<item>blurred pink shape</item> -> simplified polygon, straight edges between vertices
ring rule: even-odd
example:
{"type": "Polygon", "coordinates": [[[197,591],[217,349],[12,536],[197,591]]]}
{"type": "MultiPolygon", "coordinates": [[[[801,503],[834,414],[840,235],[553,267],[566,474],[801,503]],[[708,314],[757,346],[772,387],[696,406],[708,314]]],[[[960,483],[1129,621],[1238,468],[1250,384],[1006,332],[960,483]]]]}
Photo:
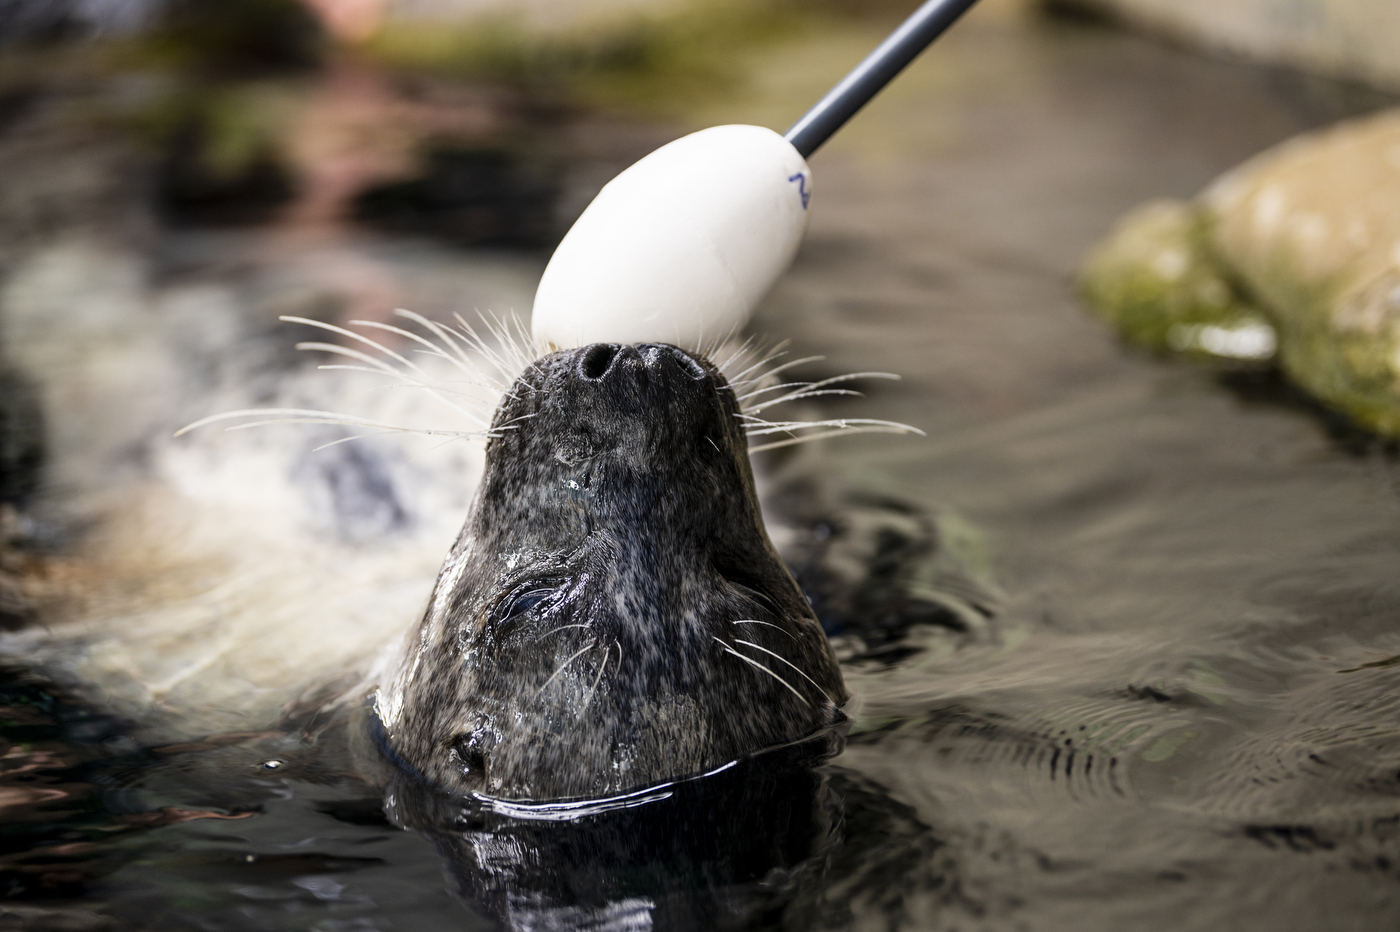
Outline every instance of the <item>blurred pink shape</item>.
{"type": "Polygon", "coordinates": [[[344,42],[355,43],[367,39],[377,31],[383,20],[385,9],[390,0],[303,0],[315,12],[332,36],[344,42]]]}

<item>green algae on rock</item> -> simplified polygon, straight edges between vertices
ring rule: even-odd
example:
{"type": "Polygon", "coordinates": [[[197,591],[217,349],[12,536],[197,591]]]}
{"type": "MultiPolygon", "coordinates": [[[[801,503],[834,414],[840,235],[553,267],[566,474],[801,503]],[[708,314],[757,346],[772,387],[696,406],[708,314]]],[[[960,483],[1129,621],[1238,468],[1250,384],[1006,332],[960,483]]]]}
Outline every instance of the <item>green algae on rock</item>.
{"type": "Polygon", "coordinates": [[[1290,379],[1322,402],[1345,413],[1367,429],[1400,437],[1400,111],[1390,111],[1292,139],[1260,154],[1220,178],[1192,203],[1154,201],[1129,215],[1087,259],[1081,274],[1081,291],[1089,305],[1133,342],[1158,350],[1184,351],[1190,354],[1266,358],[1273,347],[1263,326],[1277,334],[1277,362],[1290,379]]]}
{"type": "Polygon", "coordinates": [[[1121,221],[1107,239],[1092,252],[1081,271],[1080,289],[1089,306],[1134,344],[1159,352],[1174,351],[1200,358],[1255,361],[1271,358],[1275,348],[1274,332],[1264,315],[1241,298],[1209,248],[1207,220],[1195,206],[1177,201],[1156,200],[1140,206],[1121,221]]]}

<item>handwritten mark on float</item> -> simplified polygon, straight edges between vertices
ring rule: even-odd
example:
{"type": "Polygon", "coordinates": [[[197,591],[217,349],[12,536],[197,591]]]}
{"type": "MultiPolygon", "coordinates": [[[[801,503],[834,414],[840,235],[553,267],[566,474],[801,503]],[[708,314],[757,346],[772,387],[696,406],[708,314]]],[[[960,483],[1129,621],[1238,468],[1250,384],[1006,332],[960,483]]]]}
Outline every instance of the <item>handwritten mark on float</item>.
{"type": "Polygon", "coordinates": [[[788,182],[798,182],[798,188],[804,210],[808,209],[811,194],[806,187],[806,174],[800,172],[789,177],[788,182]]]}

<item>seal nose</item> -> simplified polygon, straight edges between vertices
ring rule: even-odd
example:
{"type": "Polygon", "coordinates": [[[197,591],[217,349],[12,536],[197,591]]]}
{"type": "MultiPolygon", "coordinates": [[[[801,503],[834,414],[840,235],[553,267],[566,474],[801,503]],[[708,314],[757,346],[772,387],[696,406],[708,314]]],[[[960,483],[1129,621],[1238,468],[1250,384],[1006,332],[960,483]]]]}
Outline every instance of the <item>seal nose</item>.
{"type": "Polygon", "coordinates": [[[618,344],[597,343],[589,346],[583,350],[578,359],[577,370],[579,377],[589,381],[601,381],[612,370],[626,348],[618,344]]]}
{"type": "Polygon", "coordinates": [[[676,365],[691,378],[698,381],[706,380],[709,375],[700,363],[687,352],[673,345],[644,343],[637,346],[640,355],[648,369],[660,370],[669,365],[676,365]]]}
{"type": "Polygon", "coordinates": [[[641,357],[636,348],[617,343],[595,343],[585,348],[578,356],[578,377],[588,382],[601,382],[616,374],[617,370],[632,362],[640,369],[641,357]]]}
{"type": "Polygon", "coordinates": [[[678,369],[695,381],[708,379],[708,373],[691,355],[677,347],[666,344],[645,343],[634,346],[604,343],[597,343],[584,348],[578,356],[577,373],[581,379],[592,382],[609,381],[622,368],[644,369],[653,372],[663,372],[669,369],[678,369]]]}

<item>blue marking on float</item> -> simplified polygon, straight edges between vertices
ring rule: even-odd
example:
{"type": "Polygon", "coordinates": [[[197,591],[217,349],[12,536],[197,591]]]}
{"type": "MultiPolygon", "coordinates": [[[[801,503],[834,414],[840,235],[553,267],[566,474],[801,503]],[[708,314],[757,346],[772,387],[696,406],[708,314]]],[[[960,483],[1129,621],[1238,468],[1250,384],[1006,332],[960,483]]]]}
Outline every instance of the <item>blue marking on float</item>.
{"type": "Polygon", "coordinates": [[[789,182],[798,181],[799,192],[804,210],[808,208],[811,194],[806,190],[806,177],[805,173],[798,173],[788,178],[789,182]]]}

